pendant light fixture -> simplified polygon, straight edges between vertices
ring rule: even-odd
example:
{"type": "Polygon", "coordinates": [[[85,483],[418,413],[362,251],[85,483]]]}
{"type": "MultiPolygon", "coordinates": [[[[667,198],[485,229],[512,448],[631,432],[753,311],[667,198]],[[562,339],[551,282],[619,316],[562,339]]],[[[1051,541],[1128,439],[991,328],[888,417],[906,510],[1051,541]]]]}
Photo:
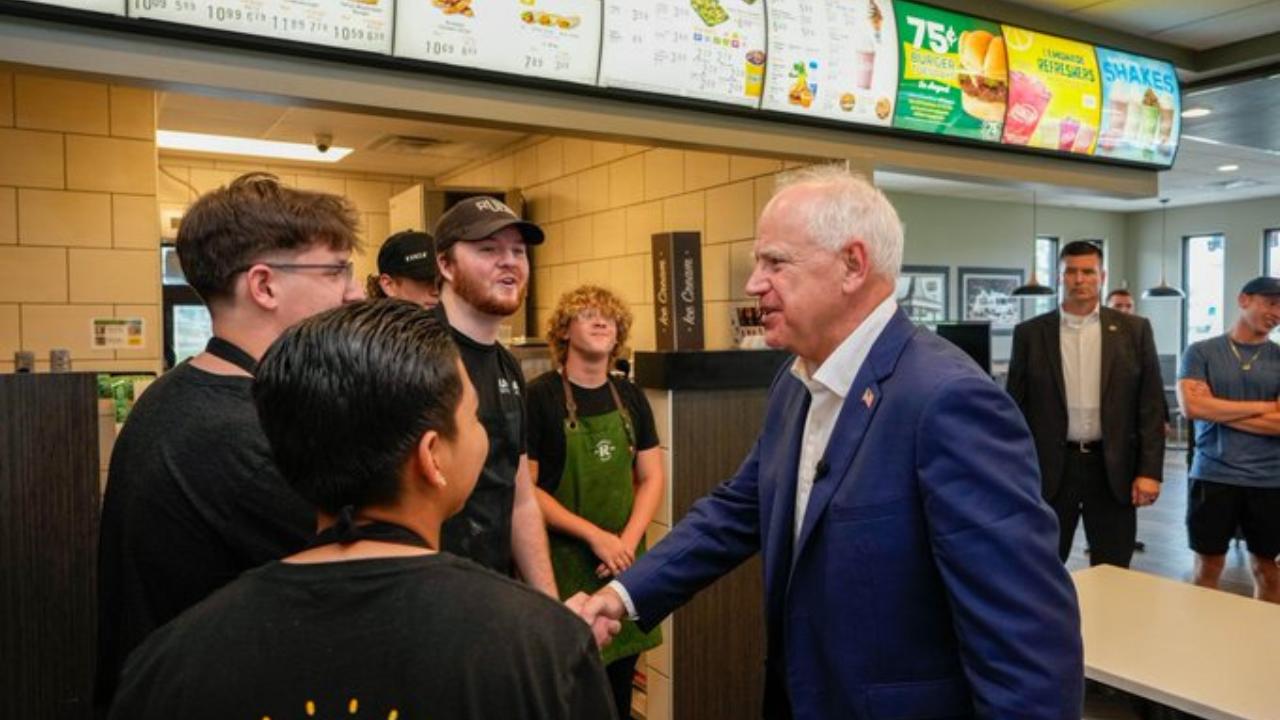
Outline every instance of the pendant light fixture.
{"type": "Polygon", "coordinates": [[[1146,290],[1142,294],[1143,299],[1151,299],[1170,298],[1181,299],[1185,298],[1185,294],[1181,289],[1171,286],[1167,282],[1166,266],[1167,260],[1166,246],[1167,236],[1167,208],[1168,198],[1161,198],[1160,202],[1162,206],[1161,215],[1161,266],[1162,270],[1161,279],[1159,284],[1146,290]]]}
{"type": "Polygon", "coordinates": [[[1037,204],[1036,193],[1033,189],[1031,209],[1032,221],[1031,227],[1032,231],[1031,235],[1033,242],[1033,258],[1030,281],[1012,290],[1010,294],[1015,297],[1040,297],[1057,295],[1053,287],[1041,284],[1037,277],[1036,245],[1037,235],[1037,204]]]}

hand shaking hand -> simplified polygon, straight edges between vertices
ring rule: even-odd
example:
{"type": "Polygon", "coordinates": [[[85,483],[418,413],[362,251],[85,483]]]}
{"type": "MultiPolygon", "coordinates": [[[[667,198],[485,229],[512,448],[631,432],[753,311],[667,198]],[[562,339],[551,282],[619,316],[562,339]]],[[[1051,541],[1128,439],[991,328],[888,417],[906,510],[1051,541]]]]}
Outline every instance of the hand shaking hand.
{"type": "Polygon", "coordinates": [[[612,590],[607,587],[590,596],[580,592],[565,601],[565,606],[579,615],[590,626],[598,646],[604,648],[621,629],[621,621],[627,611],[620,597],[612,590]]]}

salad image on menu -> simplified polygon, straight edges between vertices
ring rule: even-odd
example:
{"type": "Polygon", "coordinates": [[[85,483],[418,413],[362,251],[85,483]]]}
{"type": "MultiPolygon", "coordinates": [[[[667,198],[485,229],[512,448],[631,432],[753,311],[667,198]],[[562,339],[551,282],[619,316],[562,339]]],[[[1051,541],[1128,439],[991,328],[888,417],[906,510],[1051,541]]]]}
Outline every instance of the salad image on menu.
{"type": "Polygon", "coordinates": [[[765,22],[764,3],[760,0],[604,0],[604,26],[599,85],[754,107],[759,105],[766,73],[765,22]]]}
{"type": "Polygon", "coordinates": [[[768,63],[762,107],[766,109],[864,124],[887,126],[891,124],[898,82],[897,33],[889,0],[770,0],[768,17],[768,63]]]}
{"type": "Polygon", "coordinates": [[[1097,61],[1091,45],[1007,25],[1003,29],[1009,56],[1010,83],[1009,102],[1002,141],[1007,144],[1028,146],[1079,154],[1092,154],[1097,137],[1100,119],[1100,84],[1097,61]]]}
{"type": "Polygon", "coordinates": [[[1140,161],[1171,163],[1180,131],[1180,94],[1174,69],[1169,63],[1096,47],[1102,82],[1102,111],[1100,136],[1095,155],[1140,161]]]}
{"type": "Polygon", "coordinates": [[[907,2],[896,2],[897,35],[900,48],[900,77],[893,127],[916,131],[993,142],[1000,141],[1010,85],[1008,80],[1005,43],[998,25],[981,19],[907,2]]]}

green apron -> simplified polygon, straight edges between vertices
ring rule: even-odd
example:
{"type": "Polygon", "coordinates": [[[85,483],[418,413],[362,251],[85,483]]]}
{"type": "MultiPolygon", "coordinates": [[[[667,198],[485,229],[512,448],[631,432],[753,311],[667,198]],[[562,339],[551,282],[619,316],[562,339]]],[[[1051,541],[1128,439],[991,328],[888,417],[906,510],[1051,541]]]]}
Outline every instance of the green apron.
{"type": "MultiPolygon", "coordinates": [[[[611,381],[607,382],[617,410],[603,415],[579,418],[569,383],[561,372],[568,416],[564,424],[565,446],[565,468],[554,496],[567,510],[614,534],[621,533],[630,516],[634,502],[633,461],[636,453],[632,423],[611,381]]],[[[552,530],[549,534],[551,558],[561,598],[566,599],[579,591],[592,594],[610,580],[595,576],[600,561],[585,541],[552,530]]],[[[624,620],[621,631],[602,652],[605,664],[634,655],[661,644],[661,632],[658,627],[646,635],[631,620],[624,620]]],[[[644,538],[635,552],[637,559],[645,550],[644,538]]]]}

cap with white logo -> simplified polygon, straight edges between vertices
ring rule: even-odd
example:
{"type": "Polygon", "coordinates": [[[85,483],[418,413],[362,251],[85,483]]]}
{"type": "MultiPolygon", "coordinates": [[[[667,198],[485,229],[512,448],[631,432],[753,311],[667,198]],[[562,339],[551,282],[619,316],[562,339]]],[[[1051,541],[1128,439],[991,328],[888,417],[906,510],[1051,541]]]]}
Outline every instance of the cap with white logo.
{"type": "Polygon", "coordinates": [[[521,234],[526,244],[534,245],[542,243],[545,237],[543,231],[534,223],[522,220],[503,202],[493,197],[477,196],[460,201],[439,218],[434,230],[436,250],[442,253],[458,241],[466,242],[487,239],[500,230],[509,227],[515,227],[521,234]]]}

